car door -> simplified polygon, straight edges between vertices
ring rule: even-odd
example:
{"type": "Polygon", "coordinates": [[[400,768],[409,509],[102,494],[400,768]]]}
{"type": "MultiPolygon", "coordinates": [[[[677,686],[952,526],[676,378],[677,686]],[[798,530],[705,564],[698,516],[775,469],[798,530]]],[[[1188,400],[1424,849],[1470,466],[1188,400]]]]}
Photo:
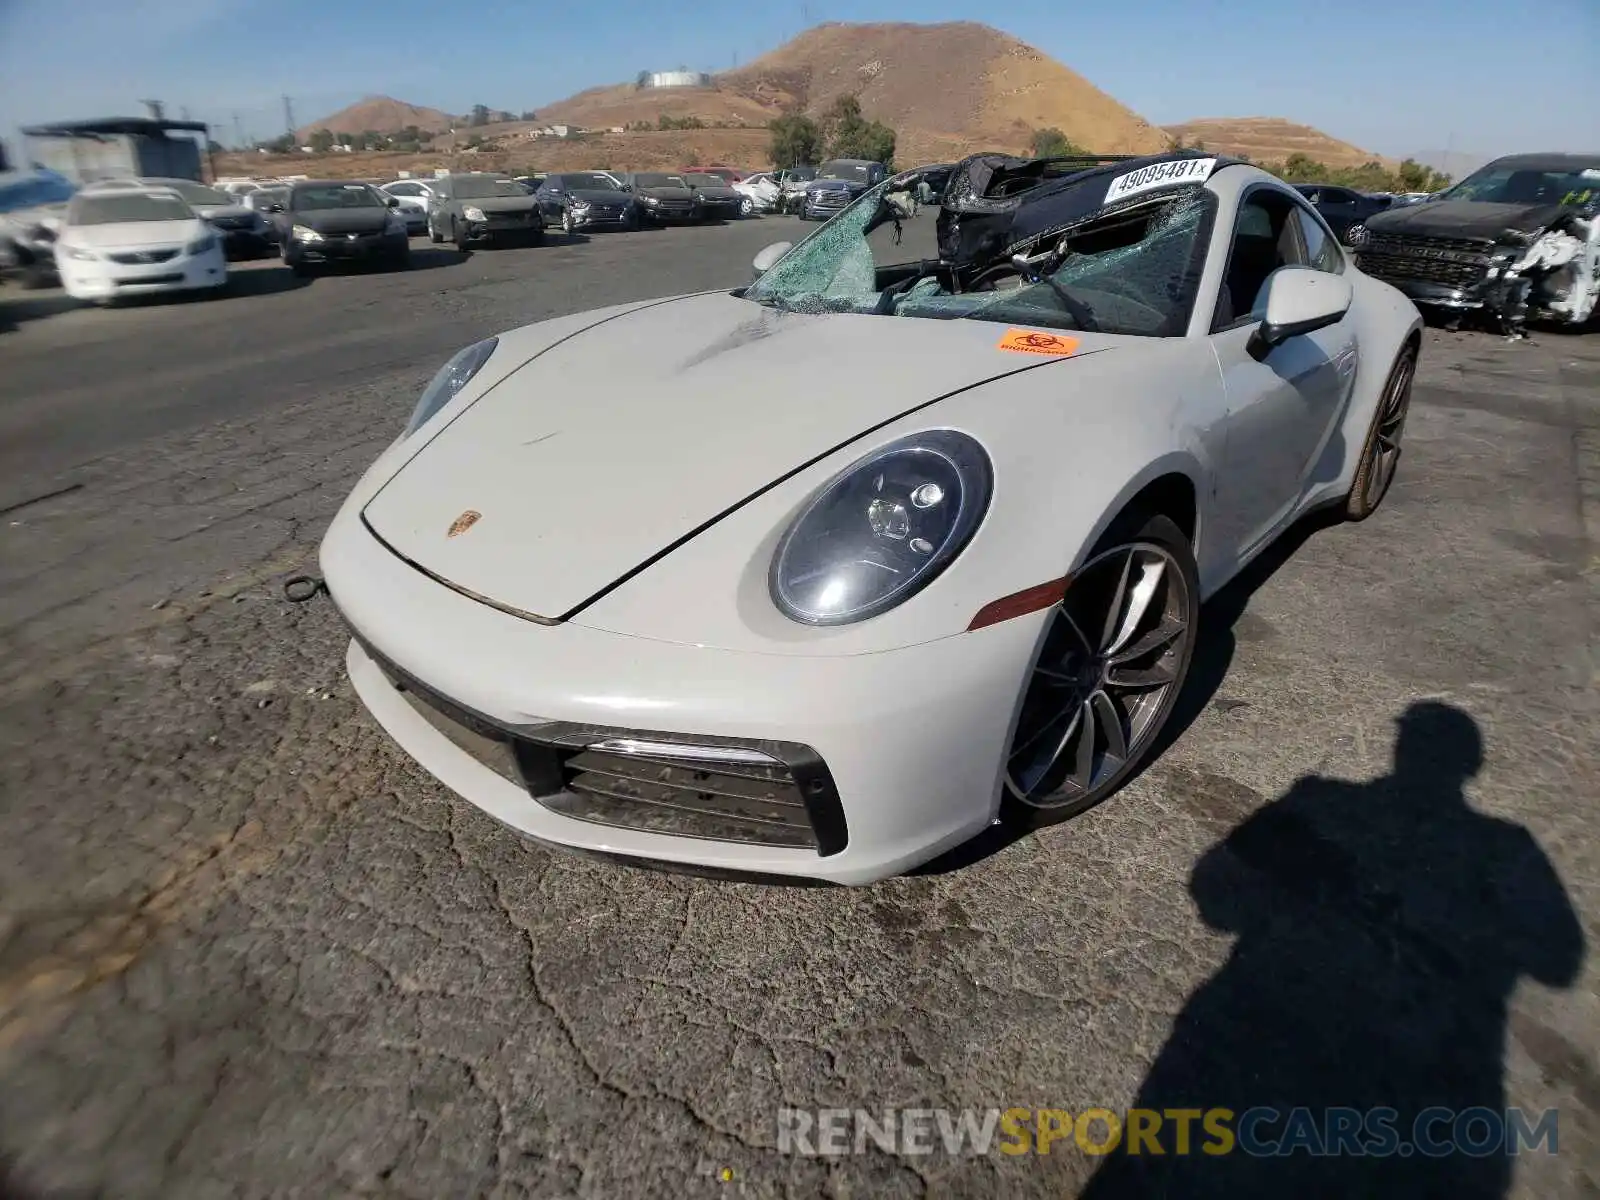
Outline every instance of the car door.
{"type": "Polygon", "coordinates": [[[1228,397],[1223,474],[1218,484],[1218,511],[1214,532],[1241,555],[1249,554],[1293,513],[1348,401],[1356,366],[1354,322],[1348,315],[1332,326],[1284,340],[1259,359],[1252,353],[1252,337],[1264,318],[1269,280],[1275,271],[1292,265],[1340,273],[1345,269],[1343,256],[1326,227],[1301,200],[1272,185],[1258,185],[1241,195],[1213,320],[1211,338],[1228,397]]]}

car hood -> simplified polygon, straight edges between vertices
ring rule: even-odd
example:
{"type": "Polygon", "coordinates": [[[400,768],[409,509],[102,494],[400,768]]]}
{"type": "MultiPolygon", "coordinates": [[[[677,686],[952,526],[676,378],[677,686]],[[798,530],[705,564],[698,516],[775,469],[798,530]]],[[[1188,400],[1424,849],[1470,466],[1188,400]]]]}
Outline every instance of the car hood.
{"type": "Polygon", "coordinates": [[[692,193],[689,189],[672,186],[658,186],[656,187],[645,187],[637,189],[637,194],[641,196],[647,196],[662,200],[692,200],[692,193]]]}
{"type": "Polygon", "coordinates": [[[703,198],[716,201],[732,201],[741,199],[741,194],[730,186],[712,186],[709,185],[695,189],[703,198]]]}
{"type": "Polygon", "coordinates": [[[297,211],[289,214],[294,224],[308,227],[319,233],[328,234],[369,233],[384,230],[390,209],[386,207],[331,209],[297,211]]]}
{"type": "Polygon", "coordinates": [[[1437,200],[1391,208],[1374,215],[1365,224],[1373,233],[1496,240],[1508,229],[1522,235],[1537,234],[1556,221],[1562,212],[1562,206],[1550,204],[1511,204],[1456,200],[1437,200]]]}
{"type": "Polygon", "coordinates": [[[814,181],[807,185],[808,190],[834,190],[854,192],[864,192],[870,185],[864,182],[836,179],[814,181]]]}
{"type": "Polygon", "coordinates": [[[74,245],[97,249],[113,249],[125,247],[164,247],[180,245],[207,235],[208,229],[201,220],[127,222],[66,227],[61,232],[62,240],[74,245]]]}
{"type": "MultiPolygon", "coordinates": [[[[851,442],[923,403],[1046,362],[1071,372],[1073,362],[998,349],[1006,328],[992,323],[853,315],[805,315],[771,310],[721,292],[649,305],[557,342],[492,387],[440,428],[416,436],[430,439],[368,502],[362,513],[370,529],[395,552],[451,586],[525,616],[553,619],[569,616],[610,585],[812,462],[838,452],[848,462],[851,442]],[[450,536],[454,521],[470,511],[480,515],[469,528],[450,536]],[[765,381],[757,396],[747,386],[752,376],[765,381]]],[[[1078,333],[1079,359],[1113,340],[1078,333]]]]}

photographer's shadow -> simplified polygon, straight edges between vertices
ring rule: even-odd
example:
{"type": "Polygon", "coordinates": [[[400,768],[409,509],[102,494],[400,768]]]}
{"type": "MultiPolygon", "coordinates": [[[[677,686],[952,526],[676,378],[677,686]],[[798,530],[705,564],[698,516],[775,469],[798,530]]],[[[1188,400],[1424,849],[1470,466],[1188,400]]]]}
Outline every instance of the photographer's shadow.
{"type": "MultiPolygon", "coordinates": [[[[1393,774],[1364,785],[1310,776],[1236,827],[1200,859],[1189,886],[1205,923],[1238,936],[1227,963],[1191,996],[1142,1086],[1134,1107],[1155,1110],[1228,1108],[1239,1118],[1252,1108],[1309,1109],[1321,1132],[1326,1108],[1393,1109],[1396,1143],[1410,1142],[1415,1116],[1428,1107],[1504,1111],[1503,1057],[1509,999],[1523,975],[1549,986],[1568,987],[1578,975],[1585,947],[1577,916],[1553,867],[1525,828],[1468,808],[1461,788],[1482,765],[1482,737],[1472,717],[1447,703],[1412,704],[1400,721],[1393,774]]],[[[1164,1156],[1130,1152],[1126,1140],[1100,1164],[1083,1197],[1279,1198],[1382,1197],[1499,1200],[1509,1189],[1512,1160],[1503,1152],[1316,1156],[1307,1142],[1293,1154],[1204,1153],[1200,1122],[1195,1121],[1190,1154],[1173,1155],[1174,1133],[1163,1129],[1164,1156]]],[[[1286,1132],[1283,1121],[1264,1120],[1251,1131],[1265,1142],[1286,1132]]],[[[1428,1122],[1431,1139],[1450,1140],[1451,1122],[1428,1122]]]]}

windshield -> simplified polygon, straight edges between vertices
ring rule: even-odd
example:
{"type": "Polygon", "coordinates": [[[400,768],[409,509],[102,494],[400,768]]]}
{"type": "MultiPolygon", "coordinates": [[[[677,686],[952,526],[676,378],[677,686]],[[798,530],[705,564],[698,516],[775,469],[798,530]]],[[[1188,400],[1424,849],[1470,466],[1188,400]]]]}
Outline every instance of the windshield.
{"type": "Polygon", "coordinates": [[[191,205],[232,205],[236,203],[234,198],[216,189],[196,183],[180,180],[161,180],[157,186],[175,191],[191,205]]]}
{"type": "Polygon", "coordinates": [[[68,212],[68,224],[80,226],[98,225],[128,222],[159,222],[192,220],[195,216],[187,203],[175,196],[146,193],[117,191],[90,195],[80,194],[72,200],[68,212]]]}
{"type": "Polygon", "coordinates": [[[586,190],[619,191],[616,182],[604,174],[594,174],[567,174],[562,176],[561,181],[567,189],[586,190]]]}
{"type": "Polygon", "coordinates": [[[337,209],[385,207],[387,202],[378,192],[364,184],[330,185],[297,188],[293,194],[293,208],[297,211],[308,211],[337,209]]]}
{"type": "Polygon", "coordinates": [[[251,193],[245,202],[251,207],[260,210],[272,204],[284,204],[288,195],[288,189],[261,188],[251,193]]]}
{"type": "Polygon", "coordinates": [[[682,176],[673,174],[641,174],[634,176],[635,186],[645,188],[668,187],[686,188],[688,185],[682,176]]]}
{"type": "Polygon", "coordinates": [[[522,197],[528,193],[512,179],[486,176],[456,176],[452,183],[452,198],[463,199],[505,197],[522,197]]]}
{"type": "Polygon", "coordinates": [[[1490,164],[1440,194],[1439,199],[1516,204],[1583,204],[1600,195],[1600,160],[1588,167],[1513,167],[1490,164]]]}
{"type": "Polygon", "coordinates": [[[832,161],[822,165],[816,178],[823,179],[839,179],[860,182],[868,182],[870,178],[869,165],[864,163],[844,161],[832,161]]]}
{"type": "Polygon", "coordinates": [[[72,198],[77,189],[69,180],[53,173],[40,172],[36,174],[0,175],[0,212],[11,212],[40,206],[64,203],[72,198]]]}
{"type": "Polygon", "coordinates": [[[1200,188],[1161,195],[1111,214],[1096,211],[1024,247],[998,247],[987,257],[956,268],[939,258],[932,208],[902,221],[899,240],[883,199],[891,189],[898,193],[915,184],[915,177],[897,176],[874,187],[790,252],[743,293],[746,299],[775,308],[806,313],[854,313],[898,317],[976,320],[1141,336],[1180,336],[1186,332],[1195,299],[1214,212],[1214,197],[1200,188]],[[1042,264],[1024,277],[1008,254],[1019,250],[1042,264]]]}
{"type": "Polygon", "coordinates": [[[808,182],[816,179],[817,175],[816,168],[792,168],[784,174],[787,182],[808,182]]]}
{"type": "Polygon", "coordinates": [[[686,177],[689,183],[696,187],[727,187],[726,181],[719,176],[707,173],[703,174],[691,174],[686,177]]]}

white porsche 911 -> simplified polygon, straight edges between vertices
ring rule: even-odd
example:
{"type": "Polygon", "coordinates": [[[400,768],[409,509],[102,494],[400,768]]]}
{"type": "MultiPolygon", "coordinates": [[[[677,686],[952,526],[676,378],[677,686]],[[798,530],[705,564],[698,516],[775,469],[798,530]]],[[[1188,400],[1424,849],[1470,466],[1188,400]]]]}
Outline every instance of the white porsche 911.
{"type": "Polygon", "coordinates": [[[941,207],[909,220],[884,197],[916,186],[916,171],[884,181],[801,243],[763,251],[751,286],[624,305],[542,322],[462,349],[428,385],[401,437],[373,464],[329,528],[320,552],[326,586],[354,634],[346,661],[355,689],[381,724],[430,773],[500,821],[546,844],[680,868],[863,884],[917,866],[1002,820],[1034,825],[1080,812],[1115,791],[1149,752],[1185,680],[1203,602],[1308,509],[1331,504],[1358,520],[1378,506],[1394,475],[1420,337],[1420,316],[1404,295],[1352,268],[1326,224],[1295,190],[1247,163],[1184,152],[1122,162],[971,157],[951,172],[941,207]],[[901,241],[928,240],[921,259],[901,241]]]}

